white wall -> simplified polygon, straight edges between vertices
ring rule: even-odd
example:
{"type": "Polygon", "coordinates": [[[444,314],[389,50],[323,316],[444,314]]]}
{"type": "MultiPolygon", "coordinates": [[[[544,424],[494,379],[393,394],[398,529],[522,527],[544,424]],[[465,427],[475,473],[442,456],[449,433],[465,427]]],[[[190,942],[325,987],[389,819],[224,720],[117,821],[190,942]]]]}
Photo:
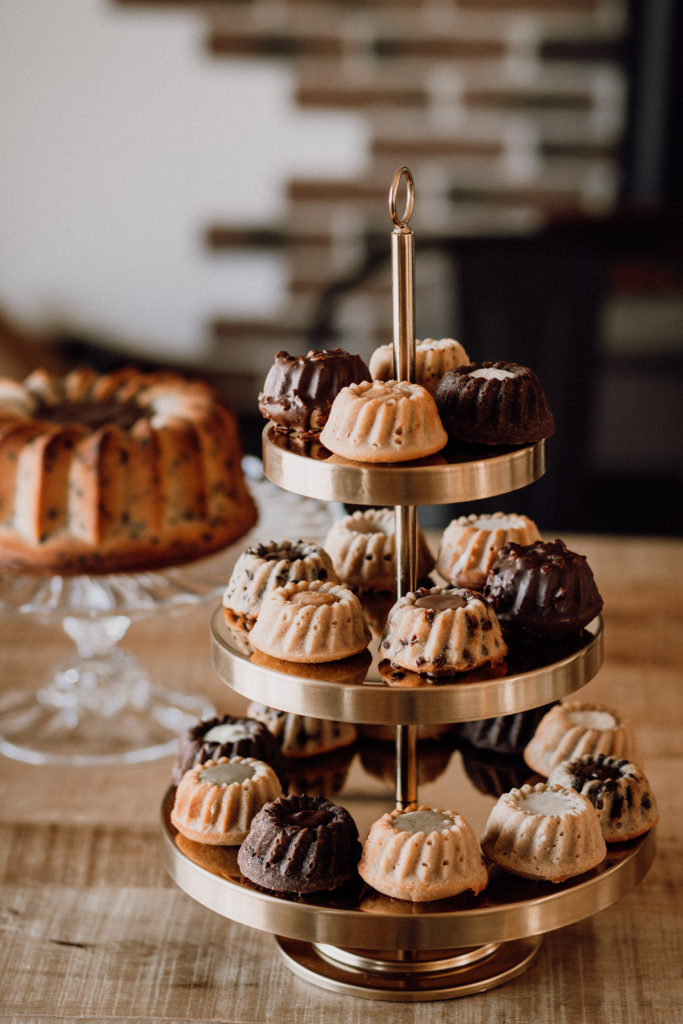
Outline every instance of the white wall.
{"type": "Polygon", "coordinates": [[[189,362],[201,356],[207,319],[215,314],[254,315],[276,312],[284,293],[283,268],[277,258],[249,254],[215,257],[203,250],[202,233],[209,222],[225,220],[247,225],[266,225],[282,214],[284,182],[292,175],[339,177],[363,169],[366,141],[361,120],[344,114],[301,114],[293,105],[291,75],[283,63],[213,59],[203,52],[205,24],[199,11],[119,8],[105,0],[0,0],[0,310],[32,330],[72,330],[156,357],[165,353],[189,362]]]}

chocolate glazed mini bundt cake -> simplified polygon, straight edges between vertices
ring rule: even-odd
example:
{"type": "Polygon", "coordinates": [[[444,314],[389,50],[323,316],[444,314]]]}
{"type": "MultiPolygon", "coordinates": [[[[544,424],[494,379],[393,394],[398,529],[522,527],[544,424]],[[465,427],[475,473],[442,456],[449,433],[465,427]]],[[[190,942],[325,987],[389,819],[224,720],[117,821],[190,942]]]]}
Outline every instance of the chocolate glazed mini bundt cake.
{"type": "Polygon", "coordinates": [[[554,431],[554,420],[541,384],[536,374],[529,368],[513,362],[492,362],[474,363],[449,370],[444,375],[435,394],[436,405],[442,422],[450,440],[491,445],[510,445],[535,443],[552,435],[554,431]]]}
{"type": "Polygon", "coordinates": [[[263,388],[258,397],[259,409],[263,416],[274,423],[279,429],[311,437],[317,436],[327,421],[333,401],[341,389],[350,384],[371,380],[370,371],[360,356],[336,348],[331,350],[310,350],[303,356],[293,356],[285,351],[279,351],[266,377],[263,388]]]}
{"type": "Polygon", "coordinates": [[[569,550],[560,539],[552,541],[540,541],[524,546],[513,542],[505,545],[499,552],[489,572],[484,589],[485,598],[492,604],[503,627],[517,634],[533,637],[555,639],[578,633],[601,612],[603,602],[586,557],[569,550]]]}
{"type": "MultiPolygon", "coordinates": [[[[435,339],[426,338],[415,342],[415,382],[426,388],[433,395],[444,375],[449,369],[471,362],[464,348],[457,340],[450,338],[435,339]]],[[[395,379],[394,366],[394,345],[388,344],[377,347],[370,358],[369,367],[373,379],[386,380],[395,379]]]]}
{"type": "Polygon", "coordinates": [[[554,768],[548,780],[548,785],[555,784],[574,789],[587,797],[596,809],[604,838],[607,843],[626,841],[640,836],[656,825],[659,817],[655,799],[647,779],[638,766],[624,759],[598,754],[597,756],[589,755],[562,762],[554,768]]]}
{"type": "Polygon", "coordinates": [[[493,717],[476,721],[457,723],[453,728],[455,736],[480,750],[487,750],[507,755],[514,754],[521,754],[535,732],[538,725],[547,712],[554,706],[554,702],[539,707],[507,715],[493,717]]]}
{"type": "MultiPolygon", "coordinates": [[[[393,508],[369,508],[356,511],[337,520],[328,532],[324,545],[331,558],[337,575],[341,581],[361,592],[395,592],[396,585],[395,538],[395,518],[393,508]]],[[[434,565],[434,559],[423,531],[417,528],[417,573],[418,579],[428,576],[434,565]]]]}
{"type": "Polygon", "coordinates": [[[168,372],[145,373],[129,368],[102,375],[90,369],[75,370],[61,378],[39,369],[21,382],[0,378],[0,564],[28,571],[49,571],[63,574],[132,571],[192,560],[226,546],[247,531],[256,520],[256,508],[244,481],[236,420],[209,385],[168,372]]]}
{"type": "Polygon", "coordinates": [[[250,757],[267,763],[274,769],[282,781],[282,757],[279,744],[265,724],[253,718],[241,718],[224,715],[201,720],[184,732],[179,739],[176,758],[172,770],[172,782],[177,785],[187,770],[194,766],[211,760],[216,761],[222,758],[235,756],[250,757]]]}
{"type": "Polygon", "coordinates": [[[238,865],[244,877],[259,886],[277,892],[305,894],[334,889],[356,876],[361,850],[357,827],[347,810],[323,797],[304,795],[284,796],[265,805],[252,821],[250,830],[238,853],[238,865]]]}

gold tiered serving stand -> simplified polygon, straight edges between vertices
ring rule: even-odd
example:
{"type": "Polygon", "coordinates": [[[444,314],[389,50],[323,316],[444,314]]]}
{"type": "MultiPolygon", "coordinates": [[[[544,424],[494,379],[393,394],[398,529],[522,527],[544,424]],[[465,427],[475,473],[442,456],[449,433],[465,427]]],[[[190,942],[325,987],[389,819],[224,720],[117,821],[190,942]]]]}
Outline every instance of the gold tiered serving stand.
{"type": "MultiPolygon", "coordinates": [[[[382,1000],[425,1001],[468,995],[499,985],[525,971],[539,950],[543,934],[591,916],[621,898],[643,878],[656,855],[654,834],[612,847],[598,868],[559,885],[516,878],[492,867],[487,889],[477,897],[470,894],[419,905],[382,896],[357,881],[332,892],[303,897],[286,897],[258,889],[240,875],[234,849],[203,846],[180,837],[169,821],[175,791],[168,790],[162,806],[165,862],[176,883],[198,902],[230,919],[272,933],[289,968],[302,978],[333,991],[382,1000]]],[[[571,643],[538,650],[532,663],[510,661],[506,676],[434,683],[409,677],[406,685],[393,685],[379,672],[376,636],[367,654],[327,665],[301,666],[268,659],[252,649],[245,634],[234,631],[218,607],[211,623],[212,662],[220,678],[241,695],[284,711],[328,720],[395,727],[391,787],[352,765],[339,800],[356,819],[361,836],[384,811],[418,802],[418,793],[428,792],[431,805],[455,807],[480,831],[496,798],[474,785],[465,759],[453,758],[438,779],[419,780],[424,758],[438,751],[438,739],[418,751],[418,727],[485,719],[535,708],[575,692],[597,674],[602,662],[602,622],[599,617],[571,643]]],[[[397,597],[416,587],[417,506],[471,501],[511,491],[536,481],[545,471],[544,444],[485,451],[475,445],[411,463],[368,465],[334,456],[315,441],[302,441],[267,426],[262,434],[263,467],[267,477],[285,490],[324,501],[395,507],[397,597]]],[[[394,301],[394,368],[397,379],[414,380],[413,237],[409,224],[415,191],[409,169],[402,167],[395,173],[389,193],[394,301]],[[403,180],[407,191],[404,214],[396,213],[397,194],[403,180]]]]}

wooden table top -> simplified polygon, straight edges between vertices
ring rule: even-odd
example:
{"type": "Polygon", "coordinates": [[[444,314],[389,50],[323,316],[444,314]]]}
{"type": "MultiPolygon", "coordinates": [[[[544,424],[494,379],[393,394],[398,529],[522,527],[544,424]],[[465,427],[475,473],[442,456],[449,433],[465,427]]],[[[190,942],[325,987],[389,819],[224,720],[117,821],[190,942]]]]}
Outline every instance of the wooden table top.
{"type": "MultiPolygon", "coordinates": [[[[30,766],[0,756],[0,1021],[171,1021],[300,1024],[378,1021],[388,1012],[395,1022],[435,1022],[457,1016],[461,1024],[495,1020],[511,1024],[546,1021],[556,1024],[668,1024],[683,1020],[683,958],[680,896],[683,880],[683,698],[683,540],[567,537],[569,546],[587,555],[605,601],[605,664],[579,695],[615,707],[635,724],[645,769],[660,807],[656,861],[642,883],[617,903],[593,917],[546,935],[538,955],[526,973],[500,987],[452,1002],[389,1004],[330,993],[294,977],[283,963],[272,936],[232,922],[200,906],[169,880],[160,855],[159,805],[169,779],[170,758],[137,766],[87,768],[30,766]]],[[[204,692],[222,712],[241,713],[246,705],[217,679],[210,665],[208,624],[212,608],[199,606],[176,620],[162,614],[130,629],[125,646],[148,666],[154,681],[174,689],[204,692]]],[[[0,688],[33,687],[71,647],[58,627],[7,614],[0,619],[0,688]]]]}

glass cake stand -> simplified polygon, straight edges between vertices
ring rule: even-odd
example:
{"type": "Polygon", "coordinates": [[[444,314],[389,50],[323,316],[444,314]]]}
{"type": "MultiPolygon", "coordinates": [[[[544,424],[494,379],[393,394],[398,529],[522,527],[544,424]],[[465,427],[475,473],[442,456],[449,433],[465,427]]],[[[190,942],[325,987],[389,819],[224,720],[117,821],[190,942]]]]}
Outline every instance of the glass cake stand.
{"type": "Polygon", "coordinates": [[[73,654],[53,670],[49,678],[36,688],[14,686],[0,696],[0,753],[29,763],[82,765],[142,762],[173,753],[180,732],[215,709],[202,694],[188,694],[152,684],[146,669],[133,654],[119,646],[132,622],[156,615],[180,615],[190,607],[218,600],[240,552],[257,538],[284,539],[283,528],[287,530],[287,539],[306,538],[322,541],[332,521],[329,506],[291,494],[282,502],[282,492],[263,476],[260,460],[246,457],[243,465],[259,512],[258,525],[231,546],[211,556],[186,565],[148,572],[68,576],[0,573],[0,612],[6,616],[19,615],[30,617],[36,625],[36,642],[41,644],[40,629],[58,623],[75,646],[73,654]]]}

